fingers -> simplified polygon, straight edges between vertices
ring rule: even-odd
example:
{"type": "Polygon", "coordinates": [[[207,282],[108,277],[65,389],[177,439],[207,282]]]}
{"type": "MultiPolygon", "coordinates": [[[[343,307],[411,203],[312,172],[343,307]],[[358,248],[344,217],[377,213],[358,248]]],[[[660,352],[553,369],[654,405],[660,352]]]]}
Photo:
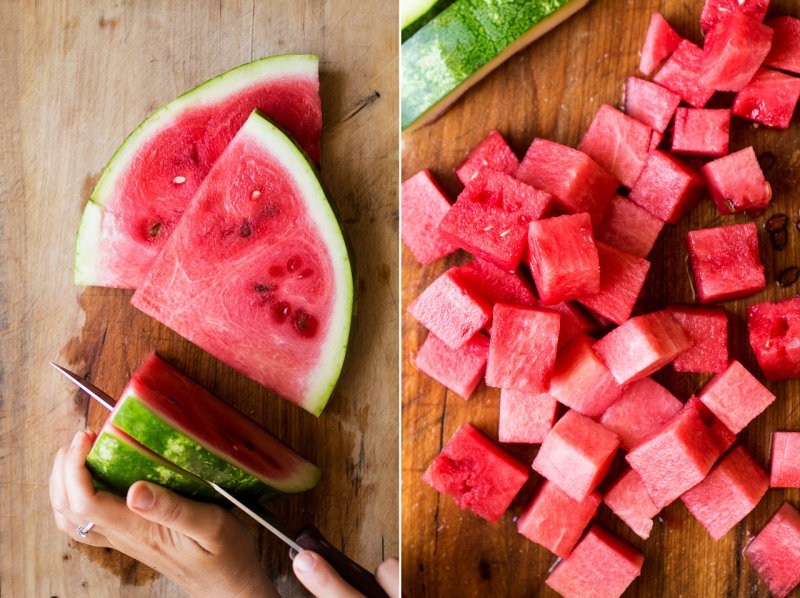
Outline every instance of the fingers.
{"type": "Polygon", "coordinates": [[[394,558],[390,558],[385,561],[377,568],[375,576],[378,583],[391,598],[400,598],[399,563],[398,559],[394,558]]]}
{"type": "Polygon", "coordinates": [[[319,598],[363,598],[362,594],[358,592],[343,580],[327,561],[314,552],[306,550],[296,555],[293,562],[293,570],[298,579],[311,593],[319,598]]]}

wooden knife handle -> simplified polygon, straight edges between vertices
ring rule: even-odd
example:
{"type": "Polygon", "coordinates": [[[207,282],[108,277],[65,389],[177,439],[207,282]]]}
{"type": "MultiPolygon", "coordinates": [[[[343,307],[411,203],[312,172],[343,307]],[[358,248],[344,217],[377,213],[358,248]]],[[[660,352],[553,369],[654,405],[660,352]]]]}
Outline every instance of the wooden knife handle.
{"type": "MultiPolygon", "coordinates": [[[[299,532],[295,540],[300,546],[318,554],[328,562],[339,574],[344,580],[368,598],[389,598],[386,593],[377,582],[375,576],[349,558],[327,541],[318,529],[314,526],[309,524],[304,526],[299,532]]],[[[298,552],[291,550],[291,558],[295,557],[298,552]]]]}

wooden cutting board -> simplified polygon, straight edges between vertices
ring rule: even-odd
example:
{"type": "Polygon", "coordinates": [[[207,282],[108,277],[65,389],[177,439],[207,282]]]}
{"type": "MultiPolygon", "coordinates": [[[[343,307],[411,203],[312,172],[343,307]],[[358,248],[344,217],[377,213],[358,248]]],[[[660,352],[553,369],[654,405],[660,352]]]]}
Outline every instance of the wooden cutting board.
{"type": "MultiPolygon", "coordinates": [[[[113,395],[120,393],[128,377],[153,350],[223,399],[251,416],[325,470],[323,479],[313,491],[277,502],[274,509],[292,524],[315,523],[333,544],[370,569],[398,551],[398,436],[397,283],[398,279],[397,6],[390,0],[363,4],[345,0],[282,2],[223,0],[218,2],[9,0],[0,5],[0,298],[0,580],[3,596],[69,597],[80,596],[166,597],[184,595],[176,586],[147,567],[117,553],[76,544],[56,529],[48,499],[48,479],[55,450],[87,424],[96,429],[106,415],[47,365],[51,359],[86,376],[113,395]],[[213,358],[129,305],[131,291],[71,286],[73,244],[83,207],[104,165],[124,137],[153,110],[208,79],[252,59],[279,53],[319,53],[324,120],[322,173],[354,248],[358,286],[358,313],[345,372],[324,414],[318,419],[288,403],[213,358]]],[[[305,595],[292,575],[287,547],[253,524],[265,567],[284,595],[305,595]]]]}
{"type": "MultiPolygon", "coordinates": [[[[653,11],[660,11],[681,35],[702,44],[699,19],[703,1],[653,0],[593,0],[585,10],[504,64],[433,125],[403,136],[402,181],[424,168],[430,169],[453,199],[462,189],[452,170],[490,130],[497,129],[521,158],[534,136],[577,147],[601,103],[620,106],[625,78],[637,74],[638,56],[653,11]]],[[[543,583],[556,559],[552,554],[517,533],[514,519],[528,502],[540,480],[535,472],[504,518],[494,526],[467,511],[461,512],[449,497],[440,495],[421,481],[422,472],[460,425],[469,422],[496,439],[500,391],[482,386],[467,403],[412,367],[410,358],[425,339],[426,330],[404,311],[413,299],[442,272],[470,258],[462,252],[422,268],[404,246],[402,252],[403,504],[403,590],[410,596],[557,596],[543,583]]],[[[631,585],[626,597],[732,597],[769,596],[741,553],[751,535],[759,531],[785,499],[800,507],[800,490],[770,490],[752,514],[726,536],[715,543],[679,501],[663,510],[647,543],[634,534],[603,505],[596,520],[634,545],[646,555],[642,576],[631,585]]],[[[800,283],[784,290],[776,286],[776,274],[789,265],[800,265],[800,232],[791,229],[787,248],[776,252],[761,226],[767,217],[780,211],[790,215],[792,224],[800,217],[800,128],[797,115],[789,131],[759,130],[740,120],[733,124],[731,151],[754,144],[758,156],[770,151],[776,159],[766,174],[776,197],[765,216],[757,218],[762,259],[767,271],[768,287],[753,297],[723,304],[730,318],[730,354],[764,381],[748,341],[746,326],[746,305],[799,295],[800,283]]],[[[721,218],[709,200],[704,200],[677,226],[667,226],[651,256],[651,271],[635,314],[653,311],[674,302],[693,302],[686,262],[685,238],[689,230],[749,221],[747,216],[721,218]]],[[[771,431],[800,429],[800,380],[766,384],[779,399],[739,435],[739,440],[765,468],[769,468],[771,431]]],[[[676,373],[669,366],[654,377],[684,401],[711,377],[676,373]]],[[[790,0],[773,0],[771,14],[791,14],[800,18],[800,6],[790,0]]],[[[537,449],[507,445],[512,453],[531,463],[537,449]]]]}

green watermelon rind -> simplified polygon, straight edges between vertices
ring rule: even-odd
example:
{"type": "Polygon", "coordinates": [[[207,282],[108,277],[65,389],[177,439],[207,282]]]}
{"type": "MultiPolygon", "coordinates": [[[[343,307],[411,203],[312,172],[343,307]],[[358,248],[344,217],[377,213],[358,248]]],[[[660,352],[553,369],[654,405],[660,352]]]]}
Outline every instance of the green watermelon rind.
{"type": "Polygon", "coordinates": [[[401,42],[405,42],[421,28],[455,1],[456,0],[403,0],[400,4],[401,28],[401,42]]]}
{"type": "Polygon", "coordinates": [[[84,286],[95,284],[94,273],[100,268],[102,252],[99,233],[103,221],[104,207],[117,185],[120,175],[124,173],[130,160],[148,140],[170,125],[183,110],[204,103],[223,99],[251,86],[260,81],[287,76],[318,76],[318,56],[285,54],[267,57],[242,65],[219,75],[192,89],[167,104],[147,117],[119,146],[103,170],[86,205],[77,233],[73,274],[73,285],[84,286]]]}

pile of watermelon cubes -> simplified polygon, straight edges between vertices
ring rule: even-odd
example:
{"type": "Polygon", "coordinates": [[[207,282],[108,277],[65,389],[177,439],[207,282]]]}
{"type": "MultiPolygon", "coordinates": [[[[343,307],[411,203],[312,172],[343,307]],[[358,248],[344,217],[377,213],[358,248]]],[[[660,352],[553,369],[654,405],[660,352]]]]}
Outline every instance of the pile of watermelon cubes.
{"type": "MultiPolygon", "coordinates": [[[[628,78],[623,111],[603,104],[577,149],[535,138],[521,162],[498,132],[492,131],[455,171],[464,188],[453,204],[427,169],[408,179],[402,186],[402,238],[415,257],[427,265],[460,248],[474,254],[471,262],[444,272],[407,309],[430,333],[413,358],[415,366],[467,400],[481,382],[500,389],[499,442],[541,444],[531,468],[545,478],[532,501],[516,519],[519,533],[561,558],[545,582],[564,597],[619,597],[640,573],[645,557],[633,547],[591,521],[602,501],[641,538],[648,539],[659,511],[679,498],[716,541],[752,511],[770,487],[800,487],[800,432],[775,432],[770,474],[737,441],[737,435],[777,398],[728,351],[728,316],[717,303],[753,295],[766,286],[754,222],[691,231],[686,239],[698,302],[631,317],[651,266],[647,258],[666,223],[677,224],[706,191],[722,215],[763,213],[773,197],[752,146],[729,154],[731,116],[770,127],[788,128],[800,91],[800,20],[785,15],[763,23],[769,0],[706,0],[700,21],[706,38],[703,49],[680,37],[660,14],[653,14],[642,52],[640,70],[652,79],[628,78]],[[676,371],[715,373],[709,384],[684,403],[649,376],[670,364],[676,371]],[[599,489],[617,452],[625,451],[626,470],[599,489]],[[704,108],[717,91],[734,93],[730,108],[704,108]]],[[[529,477],[530,468],[468,423],[460,428],[424,473],[423,481],[490,522],[498,522],[529,477]]],[[[749,340],[765,377],[772,381],[800,377],[800,298],[750,305],[748,315],[749,340]]],[[[800,513],[787,502],[745,550],[745,555],[774,596],[785,596],[800,583],[800,513]]]]}

